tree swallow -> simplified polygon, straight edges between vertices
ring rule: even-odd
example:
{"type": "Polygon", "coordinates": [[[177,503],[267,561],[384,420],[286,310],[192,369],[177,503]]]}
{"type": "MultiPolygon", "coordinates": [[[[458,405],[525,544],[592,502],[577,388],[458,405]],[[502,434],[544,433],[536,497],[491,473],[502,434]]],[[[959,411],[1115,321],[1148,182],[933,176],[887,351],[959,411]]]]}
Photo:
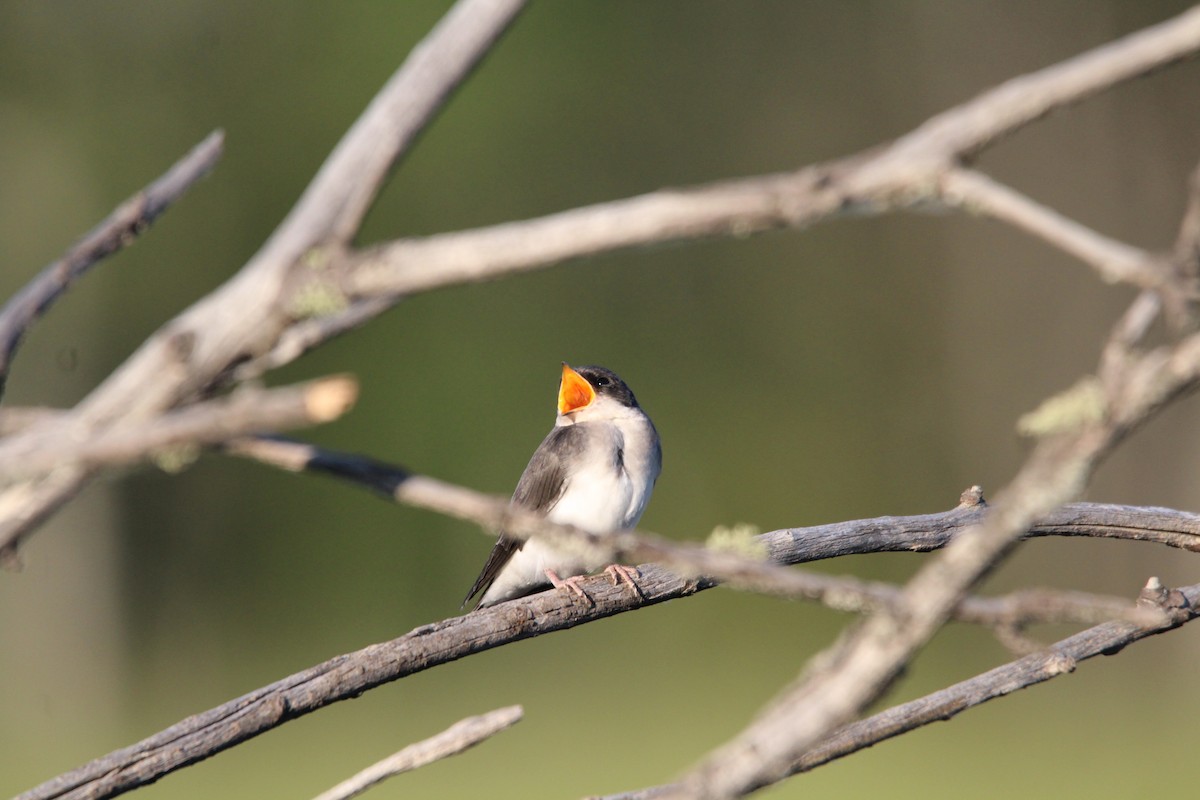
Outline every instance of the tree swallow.
{"type": "MultiPolygon", "coordinates": [[[[661,469],[661,448],[658,433],[626,384],[610,370],[593,365],[573,369],[564,363],[558,397],[558,411],[555,426],[536,450],[517,484],[511,503],[544,515],[549,520],[597,533],[607,533],[634,527],[642,516],[661,469]]],[[[584,553],[555,548],[536,538],[525,541],[508,537],[502,533],[463,603],[480,593],[479,608],[532,593],[548,586],[563,587],[588,600],[577,581],[603,564],[584,553]]],[[[635,586],[636,569],[612,564],[604,571],[635,586]]]]}

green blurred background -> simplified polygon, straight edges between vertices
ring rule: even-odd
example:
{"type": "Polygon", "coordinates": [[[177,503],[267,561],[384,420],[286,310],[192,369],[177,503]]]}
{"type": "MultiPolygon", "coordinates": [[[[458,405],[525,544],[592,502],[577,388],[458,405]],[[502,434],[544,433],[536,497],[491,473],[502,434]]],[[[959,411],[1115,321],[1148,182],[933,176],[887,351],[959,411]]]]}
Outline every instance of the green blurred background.
{"type": "MultiPolygon", "coordinates": [[[[271,377],[274,384],[346,370],[360,376],[364,394],[353,414],[310,438],[494,493],[507,494],[553,417],[559,361],[608,364],[629,381],[663,433],[666,467],[643,526],[671,537],[701,539],[716,525],[747,521],[764,529],[949,508],[968,484],[1000,488],[1029,447],[1012,433],[1014,419],[1094,366],[1101,338],[1132,295],[1057,252],[1000,225],[962,217],[901,216],[610,256],[517,278],[421,296],[271,377]]],[[[1181,12],[1184,2],[590,2],[534,4],[426,134],[371,213],[362,242],[502,222],[671,186],[788,169],[878,144],[988,87],[1181,12]]],[[[161,323],[234,274],[282,218],[333,144],[449,3],[10,2],[0,5],[0,294],[5,296],[215,127],[227,130],[227,153],[217,169],[133,248],[88,277],[32,333],[11,376],[8,404],[74,404],[161,323]]],[[[42,529],[25,550],[25,570],[0,576],[0,795],[12,794],[249,690],[335,655],[453,614],[491,544],[471,526],[388,504],[336,482],[209,456],[179,476],[143,470],[102,480],[42,529]]],[[[526,705],[525,722],[468,754],[389,782],[370,797],[562,797],[628,789],[670,778],[734,732],[850,620],[820,608],[717,591],[445,665],[312,715],[139,791],[139,798],[309,797],[384,755],[466,716],[514,702],[526,705]]],[[[1193,789],[1198,633],[1190,628],[1082,667],[1076,674],[901,738],[763,793],[768,797],[1124,796],[1193,789]]],[[[1186,175],[1200,157],[1200,66],[1190,62],[1114,90],[1035,125],[986,153],[981,168],[1094,227],[1144,247],[1169,247],[1182,211],[1186,175]]],[[[1040,540],[1023,548],[986,588],[1049,585],[1133,595],[1150,574],[1173,584],[1196,582],[1193,556],[1144,544],[1040,540]]],[[[1182,401],[1127,443],[1098,473],[1089,500],[1198,507],[1196,400],[1182,401]]],[[[1009,659],[985,632],[953,625],[935,640],[888,701],[912,698],[1009,659]]],[[[853,557],[818,569],[901,581],[927,557],[853,557]]]]}

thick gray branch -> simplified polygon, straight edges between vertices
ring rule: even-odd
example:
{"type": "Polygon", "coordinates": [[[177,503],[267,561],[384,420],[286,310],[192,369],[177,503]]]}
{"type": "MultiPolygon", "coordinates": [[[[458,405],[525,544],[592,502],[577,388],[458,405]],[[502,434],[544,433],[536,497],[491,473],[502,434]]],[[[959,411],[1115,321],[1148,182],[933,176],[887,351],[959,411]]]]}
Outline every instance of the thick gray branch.
{"type": "MultiPolygon", "coordinates": [[[[116,796],[320,708],[406,676],[478,652],[692,594],[717,585],[708,579],[686,580],[652,563],[639,566],[641,597],[599,575],[584,583],[593,605],[576,602],[569,593],[552,590],[417,628],[404,636],[337,657],[183,721],[128,748],[111,753],[20,795],[18,800],[44,800],[48,798],[100,798],[116,796]]],[[[781,563],[796,563],[848,552],[845,546],[830,541],[840,533],[851,535],[864,552],[936,549],[953,538],[954,532],[978,519],[978,511],[955,510],[941,514],[870,519],[808,529],[791,529],[764,534],[759,538],[781,563]]],[[[1180,536],[1193,542],[1200,531],[1200,516],[1167,510],[1082,504],[1058,511],[1030,535],[1119,535],[1131,538],[1151,538],[1129,534],[1140,522],[1165,526],[1153,539],[1178,544],[1180,536]]]]}

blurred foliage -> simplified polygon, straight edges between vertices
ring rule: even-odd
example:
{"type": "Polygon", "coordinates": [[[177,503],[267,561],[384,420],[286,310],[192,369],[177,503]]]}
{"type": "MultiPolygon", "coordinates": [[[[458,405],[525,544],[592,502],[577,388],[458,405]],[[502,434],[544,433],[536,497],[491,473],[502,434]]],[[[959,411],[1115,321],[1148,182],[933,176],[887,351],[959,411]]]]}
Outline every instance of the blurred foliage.
{"type": "MultiPolygon", "coordinates": [[[[365,387],[358,409],[310,438],[504,495],[552,420],[559,360],[609,365],[629,381],[663,434],[666,467],[643,526],[669,536],[702,540],[718,525],[778,527],[948,508],[972,482],[999,489],[1029,446],[1014,434],[1015,419],[1093,368],[1102,336],[1132,294],[1019,233],[971,218],[904,216],[614,255],[507,280],[424,295],[272,376],[273,383],[350,370],[365,387]]],[[[788,169],[876,144],[997,83],[1180,12],[1183,1],[753,3],[596,1],[534,4],[403,162],[362,231],[365,242],[517,219],[671,186],[788,169]]],[[[337,139],[448,3],[140,2],[0,4],[0,291],[5,296],[215,127],[228,131],[220,167],[133,247],[86,279],[32,334],[14,369],[8,403],[74,404],[163,322],[236,272],[281,219],[337,139]]],[[[331,656],[455,613],[491,542],[467,525],[391,505],[334,482],[209,456],[179,476],[139,470],[96,485],[31,540],[23,573],[0,575],[0,794],[16,792],[227,699],[331,656]]],[[[142,790],[138,797],[305,796],[464,716],[519,701],[528,714],[517,728],[459,758],[392,781],[371,797],[561,797],[626,789],[670,778],[746,722],[847,620],[831,611],[719,591],[446,665],[304,719],[142,790]]],[[[1197,633],[1191,629],[1140,645],[1112,660],[801,777],[763,796],[1123,796],[1192,786],[1189,738],[1162,734],[1190,726],[1197,633]]],[[[1119,88],[1034,125],[986,154],[981,168],[1102,231],[1154,249],[1170,245],[1200,141],[1200,66],[1191,62],[1119,88]]],[[[1194,582],[1186,554],[1109,542],[1041,542],[1023,548],[988,589],[1044,584],[1132,595],[1151,573],[1170,583],[1194,582]]],[[[1196,508],[1197,407],[1187,400],[1139,433],[1099,473],[1090,499],[1196,508]]],[[[985,633],[953,626],[924,652],[890,701],[918,696],[1009,658],[985,633]]],[[[902,581],[923,556],[850,557],[814,568],[902,581]]]]}

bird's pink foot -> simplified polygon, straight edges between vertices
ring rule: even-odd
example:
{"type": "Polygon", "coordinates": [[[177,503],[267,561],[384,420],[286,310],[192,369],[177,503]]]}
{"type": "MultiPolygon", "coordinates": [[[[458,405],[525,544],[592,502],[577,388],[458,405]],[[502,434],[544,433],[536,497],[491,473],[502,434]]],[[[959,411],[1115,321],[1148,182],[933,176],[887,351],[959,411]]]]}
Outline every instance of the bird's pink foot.
{"type": "Polygon", "coordinates": [[[584,590],[579,584],[583,580],[588,576],[584,575],[575,576],[565,579],[561,579],[553,570],[547,569],[544,572],[546,576],[551,582],[554,587],[560,589],[565,588],[583,600],[590,605],[594,605],[594,601],[584,590]]]}
{"type": "Polygon", "coordinates": [[[640,577],[639,571],[634,567],[617,564],[613,564],[606,567],[604,572],[609,575],[612,580],[613,586],[617,586],[622,582],[627,583],[638,597],[644,599],[644,595],[636,582],[636,578],[640,577]]]}

